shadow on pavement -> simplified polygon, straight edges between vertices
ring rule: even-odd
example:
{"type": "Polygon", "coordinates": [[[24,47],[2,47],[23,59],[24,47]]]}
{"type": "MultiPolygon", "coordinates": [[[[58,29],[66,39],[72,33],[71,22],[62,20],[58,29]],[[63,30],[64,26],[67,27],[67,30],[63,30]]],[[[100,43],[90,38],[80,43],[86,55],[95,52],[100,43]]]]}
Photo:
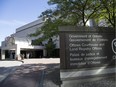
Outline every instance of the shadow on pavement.
{"type": "Polygon", "coordinates": [[[54,64],[50,64],[46,65],[48,67],[46,68],[44,74],[45,72],[44,79],[44,86],[42,87],[59,87],[61,83],[60,80],[60,68],[58,67],[60,67],[57,63],[56,65],[54,64]]]}
{"type": "Polygon", "coordinates": [[[8,75],[15,71],[15,69],[19,66],[12,66],[8,67],[0,67],[0,83],[8,76],[10,76],[8,75]]]}
{"type": "MultiPolygon", "coordinates": [[[[43,80],[42,84],[47,84],[46,81],[47,81],[55,85],[56,85],[56,87],[59,87],[60,81],[60,77],[59,64],[25,64],[20,66],[18,68],[4,80],[1,82],[0,87],[39,87],[39,83],[40,85],[42,74],[43,76],[43,80]],[[43,75],[43,71],[45,72],[43,75]]],[[[48,86],[50,87],[54,87],[55,86],[48,86]]],[[[45,87],[49,87],[47,86],[42,86],[45,87]]]]}

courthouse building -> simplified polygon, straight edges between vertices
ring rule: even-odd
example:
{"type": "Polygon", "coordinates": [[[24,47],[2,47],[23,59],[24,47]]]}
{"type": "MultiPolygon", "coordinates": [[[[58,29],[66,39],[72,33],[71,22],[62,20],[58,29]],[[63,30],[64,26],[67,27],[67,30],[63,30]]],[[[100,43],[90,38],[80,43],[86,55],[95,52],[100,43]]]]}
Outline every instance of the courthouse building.
{"type": "MultiPolygon", "coordinates": [[[[30,37],[29,35],[36,32],[38,30],[36,29],[41,29],[41,27],[44,23],[45,22],[41,19],[37,19],[39,20],[34,21],[23,26],[16,29],[16,33],[13,34],[5,38],[5,39],[1,44],[1,59],[7,59],[5,58],[15,59],[16,57],[20,58],[20,56],[23,56],[25,58],[37,58],[46,57],[47,55],[47,54],[44,44],[48,43],[47,42],[47,41],[41,43],[43,44],[37,45],[33,45],[32,42],[36,39],[42,36],[40,35],[36,37],[30,37]]],[[[59,40],[60,39],[57,38],[53,39],[53,40],[56,45],[56,57],[59,57],[59,52],[58,54],[59,48],[59,40]]]]}

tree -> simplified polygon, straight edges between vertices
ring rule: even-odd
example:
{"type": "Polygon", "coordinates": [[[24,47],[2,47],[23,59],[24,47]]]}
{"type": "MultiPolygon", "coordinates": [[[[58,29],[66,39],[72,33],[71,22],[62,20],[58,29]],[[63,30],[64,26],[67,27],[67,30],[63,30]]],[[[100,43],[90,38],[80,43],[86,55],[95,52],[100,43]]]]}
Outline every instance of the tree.
{"type": "Polygon", "coordinates": [[[58,31],[58,26],[67,25],[81,25],[85,26],[87,22],[89,19],[93,19],[97,17],[97,14],[96,14],[99,9],[101,5],[101,3],[97,0],[49,0],[48,3],[50,5],[54,5],[57,7],[54,9],[47,9],[46,11],[42,12],[42,14],[38,17],[42,17],[45,21],[46,20],[45,24],[35,33],[30,35],[32,36],[36,36],[42,33],[44,35],[37,41],[41,42],[50,38],[54,36],[55,34],[57,37],[58,31]],[[81,21],[83,22],[80,22],[81,21]]]}
{"type": "Polygon", "coordinates": [[[30,44],[35,45],[41,45],[42,47],[43,43],[38,39],[32,40],[32,43],[30,44]]]}
{"type": "Polygon", "coordinates": [[[55,48],[55,45],[51,38],[50,38],[48,42],[45,46],[47,51],[47,56],[49,57],[53,57],[53,53],[55,48]]]}
{"type": "Polygon", "coordinates": [[[99,18],[103,19],[107,19],[106,20],[111,27],[115,28],[116,24],[116,7],[115,9],[116,1],[114,0],[107,0],[109,1],[105,0],[101,0],[102,6],[101,13],[101,17],[99,18]]]}
{"type": "Polygon", "coordinates": [[[40,41],[40,42],[48,39],[51,38],[56,35],[57,37],[58,33],[58,26],[67,25],[73,25],[86,26],[87,21],[90,19],[94,19],[96,21],[103,19],[107,19],[109,24],[113,27],[115,28],[115,23],[116,25],[115,21],[116,17],[115,15],[116,11],[115,4],[116,3],[115,0],[108,0],[110,1],[104,0],[49,0],[48,3],[50,5],[55,5],[55,8],[53,9],[47,9],[46,11],[42,12],[43,13],[39,16],[41,17],[45,20],[46,20],[44,25],[43,25],[41,29],[40,29],[34,34],[31,36],[36,36],[40,34],[44,34],[43,35],[38,41],[40,41]]]}
{"type": "Polygon", "coordinates": [[[40,35],[42,36],[35,40],[37,41],[34,42],[39,43],[40,43],[46,40],[50,40],[48,39],[51,38],[55,36],[57,37],[58,35],[58,26],[67,25],[71,25],[67,22],[61,20],[63,19],[59,19],[61,18],[55,20],[51,20],[51,18],[47,19],[43,26],[42,25],[41,29],[39,29],[34,33],[29,35],[32,37],[35,37],[39,35],[40,35]]]}
{"type": "Polygon", "coordinates": [[[56,5],[56,9],[51,9],[44,11],[40,17],[50,17],[48,18],[58,17],[62,19],[63,20],[68,21],[66,22],[71,22],[71,24],[76,24],[80,22],[82,20],[83,27],[84,26],[86,26],[87,21],[90,19],[97,18],[95,17],[99,14],[96,15],[96,14],[99,10],[101,6],[101,2],[98,0],[49,0],[48,4],[50,5],[54,5],[54,4],[56,5]]]}

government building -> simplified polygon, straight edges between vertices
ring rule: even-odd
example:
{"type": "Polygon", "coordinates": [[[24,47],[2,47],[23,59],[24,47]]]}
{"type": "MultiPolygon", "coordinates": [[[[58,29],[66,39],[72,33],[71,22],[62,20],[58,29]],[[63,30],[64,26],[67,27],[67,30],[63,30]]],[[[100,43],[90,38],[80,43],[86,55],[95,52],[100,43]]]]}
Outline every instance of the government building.
{"type": "MultiPolygon", "coordinates": [[[[34,40],[41,37],[41,35],[39,35],[36,37],[30,37],[29,35],[36,32],[38,30],[36,29],[41,29],[41,28],[45,21],[41,20],[43,19],[39,19],[37,20],[32,22],[18,28],[17,28],[15,33],[5,38],[5,39],[1,44],[1,59],[13,59],[17,58],[19,59],[23,57],[24,58],[40,58],[47,57],[47,53],[46,49],[44,45],[47,44],[47,41],[42,42],[42,44],[38,45],[34,45],[32,44],[34,40]]],[[[55,45],[56,43],[56,48],[54,54],[56,55],[53,57],[59,57],[59,39],[57,36],[56,38],[52,38],[54,43],[55,45]]]]}

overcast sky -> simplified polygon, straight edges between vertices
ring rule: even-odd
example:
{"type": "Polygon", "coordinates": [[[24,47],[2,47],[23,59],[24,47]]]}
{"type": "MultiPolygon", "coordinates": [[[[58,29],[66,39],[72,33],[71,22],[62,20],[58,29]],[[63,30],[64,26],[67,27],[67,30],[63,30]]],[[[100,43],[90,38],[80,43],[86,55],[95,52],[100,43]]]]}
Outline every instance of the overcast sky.
{"type": "Polygon", "coordinates": [[[16,28],[17,28],[23,25],[33,21],[37,20],[39,15],[41,14],[41,12],[45,11],[45,10],[53,7],[50,7],[47,3],[48,0],[0,0],[0,47],[1,45],[1,40],[2,42],[5,38],[6,37],[10,35],[11,34],[15,33],[16,28]]]}

